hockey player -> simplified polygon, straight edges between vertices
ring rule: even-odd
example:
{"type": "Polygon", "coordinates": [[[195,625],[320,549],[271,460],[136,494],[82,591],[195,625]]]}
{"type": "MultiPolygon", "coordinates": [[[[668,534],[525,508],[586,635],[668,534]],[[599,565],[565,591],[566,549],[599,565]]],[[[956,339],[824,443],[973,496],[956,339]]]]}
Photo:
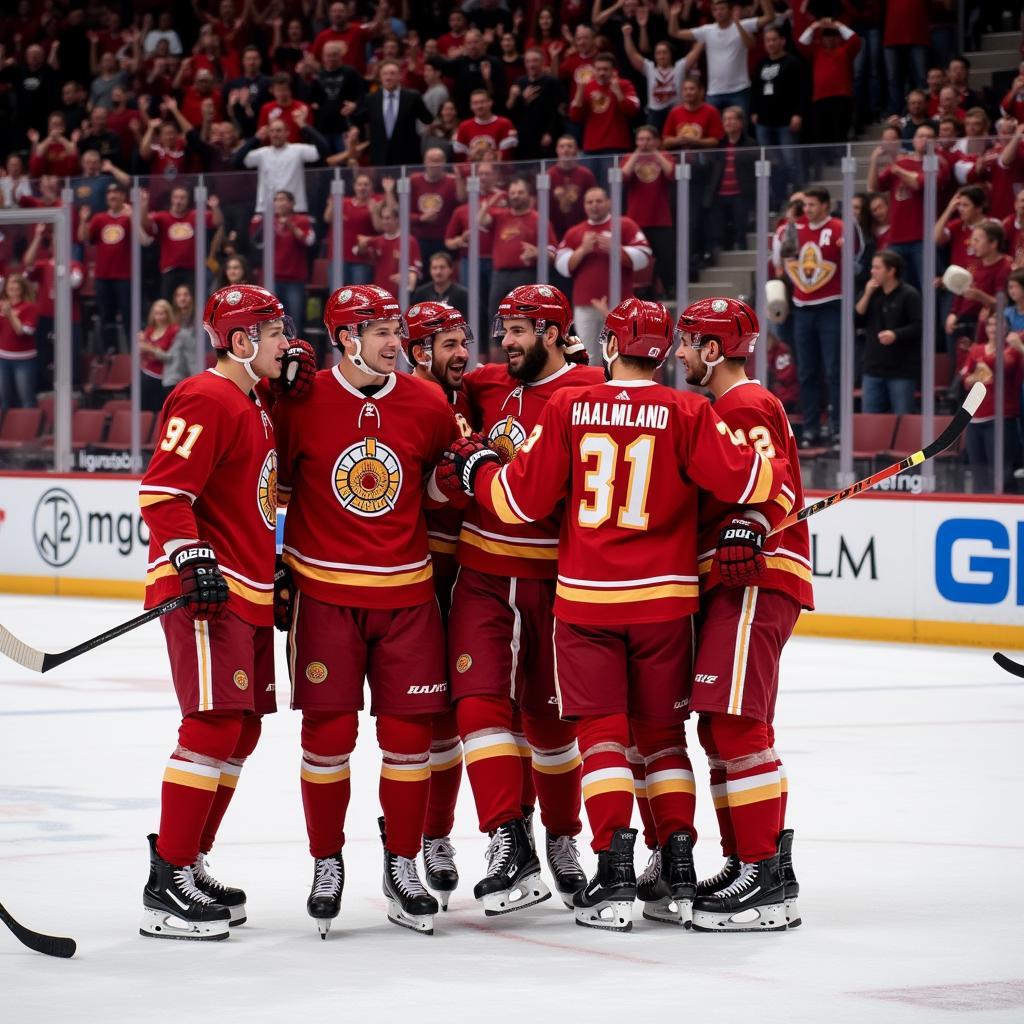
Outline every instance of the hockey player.
{"type": "Polygon", "coordinates": [[[161,618],[182,718],[177,744],[164,772],[159,835],[150,836],[150,876],[143,893],[142,935],[166,938],[221,939],[246,919],[245,894],[212,878],[205,862],[246,760],[257,744],[263,714],[275,711],[272,611],[277,493],[277,467],[273,423],[252,388],[260,378],[280,379],[291,357],[288,329],[280,300],[261,287],[238,285],[216,291],[207,303],[203,321],[217,355],[216,367],[185,380],[172,391],[163,408],[159,441],[140,487],[141,512],[151,534],[146,592],[147,609],[180,594],[186,604],[161,618]]]}
{"type": "Polygon", "coordinates": [[[561,392],[550,400],[516,460],[502,467],[495,453],[470,438],[455,442],[437,479],[443,490],[451,477],[504,524],[521,525],[544,519],[564,499],[554,611],[557,692],[561,717],[576,721],[583,758],[583,793],[598,858],[598,872],[573,900],[578,925],[630,931],[637,880],[633,869],[633,773],[627,757],[631,731],[646,766],[647,796],[657,829],[667,883],[686,927],[696,884],[692,859],[694,784],[683,731],[694,613],[697,609],[697,485],[702,485],[730,502],[755,505],[770,499],[780,490],[779,470],[767,457],[735,441],[704,399],[657,384],[653,377],[675,339],[671,317],[662,304],[627,298],[608,314],[600,340],[610,379],[587,388],[561,392]]]}
{"type": "MultiPolygon", "coordinates": [[[[469,432],[468,419],[470,411],[462,386],[473,335],[461,311],[444,303],[425,301],[414,305],[405,313],[408,333],[403,339],[403,347],[416,377],[440,386],[464,434],[469,432]]],[[[459,882],[454,858],[455,852],[450,839],[462,773],[462,745],[453,708],[433,719],[433,736],[430,751],[430,789],[423,835],[423,857],[427,887],[436,893],[443,910],[447,910],[449,898],[459,882]]],[[[428,539],[434,574],[434,587],[443,622],[447,622],[456,571],[455,552],[463,511],[448,504],[444,508],[426,508],[428,539]]]]}
{"type": "Polygon", "coordinates": [[[698,735],[710,761],[712,790],[726,861],[721,873],[698,884],[693,926],[708,931],[777,931],[800,924],[796,898],[798,889],[791,861],[792,830],[784,828],[787,780],[774,748],[773,720],[778,690],[780,656],[802,608],[813,609],[809,533],[803,522],[765,540],[772,527],[803,501],[796,441],[782,405],[768,390],[746,376],[743,366],[759,335],[756,314],[744,303],[728,297],[697,301],[686,309],[677,321],[682,340],[677,355],[685,365],[687,383],[708,387],[715,396],[715,410],[736,437],[769,458],[785,457],[790,473],[779,497],[754,513],[702,496],[699,546],[702,601],[690,710],[699,713],[698,735]]]}
{"type": "MultiPolygon", "coordinates": [[[[559,721],[554,685],[552,604],[558,552],[558,513],[537,522],[510,527],[488,510],[473,503],[466,511],[457,548],[459,573],[453,593],[448,635],[449,677],[481,830],[490,834],[487,873],[473,891],[488,915],[520,910],[551,896],[540,877],[531,824],[534,782],[539,800],[548,863],[563,902],[570,908],[573,893],[585,884],[574,837],[580,832],[580,761],[574,724],[559,721]],[[519,715],[525,737],[516,736],[519,715]]],[[[506,460],[513,460],[553,394],[601,380],[600,371],[566,361],[572,310],[559,289],[541,284],[514,288],[499,304],[494,329],[507,361],[484,365],[467,374],[464,383],[472,408],[474,426],[482,429],[492,448],[506,460]]]]}
{"type": "Polygon", "coordinates": [[[437,903],[420,882],[415,859],[420,851],[429,786],[432,717],[448,708],[443,629],[435,596],[423,508],[426,479],[447,443],[459,434],[444,395],[434,386],[395,370],[406,326],[393,296],[377,286],[340,287],[327,302],[324,318],[329,337],[344,355],[338,366],[318,373],[304,402],[279,402],[277,419],[281,494],[288,507],[282,558],[292,578],[279,584],[277,620],[290,623],[288,648],[293,707],[302,712],[301,789],[315,877],[306,907],[325,937],[339,911],[344,882],[344,825],[350,791],[349,770],[366,676],[381,750],[380,798],[386,824],[383,883],[390,921],[430,935],[437,903]]]}

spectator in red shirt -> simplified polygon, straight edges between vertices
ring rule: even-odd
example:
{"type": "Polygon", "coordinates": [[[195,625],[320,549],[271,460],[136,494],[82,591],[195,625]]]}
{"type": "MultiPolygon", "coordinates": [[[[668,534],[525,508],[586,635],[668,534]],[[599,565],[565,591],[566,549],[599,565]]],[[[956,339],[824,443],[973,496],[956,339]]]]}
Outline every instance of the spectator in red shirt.
{"type": "Polygon", "coordinates": [[[928,70],[926,79],[927,87],[925,91],[927,103],[927,113],[929,117],[935,117],[938,107],[940,92],[947,83],[946,71],[940,67],[933,67],[928,70]]]}
{"type": "MultiPolygon", "coordinates": [[[[160,296],[169,301],[178,285],[195,286],[195,238],[196,210],[189,210],[190,200],[189,190],[178,185],[171,190],[168,210],[150,212],[149,197],[144,194],[140,211],[141,226],[144,233],[157,243],[159,254],[160,296]]],[[[210,195],[204,217],[207,233],[224,223],[217,195],[210,195]]]]}
{"type": "Polygon", "coordinates": [[[724,132],[721,149],[713,154],[708,193],[712,198],[713,248],[741,250],[747,249],[747,230],[752,198],[755,194],[754,171],[755,158],[754,141],[747,133],[742,107],[727,107],[722,113],[724,132]]]}
{"type": "MultiPolygon", "coordinates": [[[[607,194],[602,188],[591,188],[584,197],[586,220],[570,229],[562,239],[556,255],[556,267],[563,276],[572,280],[572,294],[575,327],[586,346],[592,363],[596,364],[600,358],[598,338],[604,319],[603,310],[608,307],[611,242],[611,205],[607,194]]],[[[616,261],[621,268],[620,300],[634,296],[633,275],[648,266],[652,255],[650,246],[640,227],[629,217],[621,217],[621,250],[616,261]]]]}
{"type": "Polygon", "coordinates": [[[972,284],[956,297],[945,324],[947,333],[957,337],[957,365],[962,366],[966,351],[972,341],[984,341],[984,321],[988,313],[995,311],[998,296],[1004,292],[1012,268],[1011,259],[1002,252],[1005,239],[1001,223],[993,220],[985,220],[971,231],[967,266],[972,276],[972,284]]]}
{"type": "MultiPolygon", "coordinates": [[[[300,336],[304,328],[306,300],[305,285],[309,278],[309,254],[316,241],[316,235],[312,220],[307,213],[295,213],[295,197],[290,191],[281,190],[274,192],[274,292],[281,300],[286,312],[292,319],[300,336]]],[[[251,229],[254,242],[261,247],[264,228],[262,215],[258,213],[251,219],[251,229]]]]}
{"type": "Polygon", "coordinates": [[[626,214],[641,227],[649,242],[654,256],[654,269],[662,284],[661,294],[673,293],[675,286],[675,254],[676,244],[671,202],[674,185],[676,164],[673,158],[660,150],[660,138],[654,126],[646,125],[637,129],[635,135],[636,147],[632,154],[621,159],[622,173],[626,188],[626,214]]]}
{"type": "Polygon", "coordinates": [[[614,56],[604,51],[595,58],[593,66],[593,78],[576,91],[569,109],[569,116],[572,121],[583,124],[583,151],[592,155],[621,152],[631,147],[630,119],[640,111],[640,104],[635,88],[629,80],[618,77],[614,56]]]}
{"type": "Polygon", "coordinates": [[[446,171],[445,151],[435,147],[427,150],[424,156],[424,170],[410,176],[410,190],[412,233],[419,244],[419,249],[427,260],[434,252],[443,250],[446,230],[450,219],[458,203],[456,177],[446,171]]]}
{"type": "Polygon", "coordinates": [[[1016,193],[1014,201],[1014,212],[1003,221],[1003,228],[1006,238],[1007,248],[1012,264],[1015,269],[1024,267],[1024,188],[1016,193]]]}
{"type": "MultiPolygon", "coordinates": [[[[380,231],[380,212],[385,200],[384,195],[374,195],[373,178],[369,173],[357,173],[353,183],[353,194],[343,198],[342,215],[344,258],[342,279],[349,284],[368,284],[372,282],[373,270],[368,256],[357,251],[356,240],[359,235],[369,236],[380,231]]],[[[327,226],[327,257],[333,261],[333,203],[329,197],[324,214],[324,221],[327,226]]],[[[388,194],[390,202],[394,203],[394,192],[388,194]]]]}
{"type": "Polygon", "coordinates": [[[584,217],[583,197],[589,189],[596,187],[597,183],[595,176],[589,168],[580,163],[577,140],[571,135],[562,135],[556,142],[556,162],[549,168],[550,190],[550,220],[557,236],[561,237],[584,217]]]}
{"type": "Polygon", "coordinates": [[[498,160],[513,160],[518,140],[516,128],[508,118],[493,114],[493,101],[486,89],[473,90],[470,96],[470,105],[473,115],[459,124],[452,146],[458,160],[480,159],[480,144],[492,145],[498,154],[498,160]]]}
{"type": "Polygon", "coordinates": [[[203,102],[209,100],[213,105],[213,120],[222,121],[224,116],[223,101],[219,90],[215,89],[216,81],[211,71],[204,69],[196,73],[193,84],[185,90],[180,107],[182,115],[191,125],[200,125],[203,120],[203,102]]]}
{"type": "Polygon", "coordinates": [[[928,0],[888,0],[885,4],[885,16],[883,36],[883,51],[886,70],[889,114],[897,114],[900,100],[910,89],[924,87],[926,79],[928,50],[930,42],[928,0]]]}
{"type": "MultiPolygon", "coordinates": [[[[401,242],[398,209],[389,205],[382,208],[380,214],[382,233],[374,236],[357,236],[357,247],[360,252],[370,256],[374,265],[373,283],[395,295],[399,294],[401,286],[401,270],[400,266],[401,242]]],[[[419,246],[415,237],[409,237],[409,265],[406,272],[410,295],[414,291],[423,266],[419,246]]]]}
{"type": "Polygon", "coordinates": [[[666,119],[662,134],[665,149],[710,149],[718,146],[724,133],[721,117],[716,107],[703,101],[703,90],[699,80],[689,76],[682,85],[682,102],[671,110],[666,119]]]}
{"type": "Polygon", "coordinates": [[[1011,84],[1009,89],[1000,102],[1000,109],[1004,116],[1012,118],[1020,123],[1024,123],[1024,61],[1019,65],[1018,74],[1011,84]]]}
{"type": "Polygon", "coordinates": [[[311,121],[309,106],[293,97],[291,79],[287,73],[277,73],[272,77],[271,92],[274,98],[261,107],[258,118],[258,129],[267,126],[272,120],[282,120],[288,131],[288,142],[297,143],[301,141],[301,129],[311,121]],[[304,114],[297,120],[295,114],[301,110],[304,114]]]}
{"type": "Polygon", "coordinates": [[[0,301],[0,413],[14,407],[33,408],[37,405],[37,354],[36,345],[37,311],[31,287],[21,274],[13,274],[4,279],[2,297],[0,301]]]}
{"type": "Polygon", "coordinates": [[[169,389],[164,388],[162,381],[164,364],[179,328],[175,321],[170,303],[164,299],[158,299],[152,304],[145,329],[138,332],[136,338],[140,354],[141,383],[140,402],[142,409],[159,413],[169,389]]]}
{"type": "Polygon", "coordinates": [[[37,177],[47,174],[63,177],[74,175],[78,165],[78,152],[75,144],[78,137],[76,132],[74,139],[68,138],[65,134],[65,119],[63,113],[55,112],[48,117],[48,131],[45,138],[41,139],[39,133],[31,127],[26,134],[31,146],[29,162],[29,172],[31,176],[37,177]]]}
{"type": "Polygon", "coordinates": [[[130,210],[126,201],[126,189],[116,181],[108,186],[106,194],[107,210],[92,216],[87,206],[81,207],[79,213],[78,241],[95,247],[95,291],[102,352],[126,351],[127,344],[119,339],[118,326],[119,320],[127,337],[128,316],[131,305],[131,269],[130,210]]]}
{"type": "Polygon", "coordinates": [[[853,119],[854,62],[861,45],[860,37],[845,25],[829,17],[814,22],[803,32],[798,42],[811,62],[813,79],[811,113],[813,141],[820,143],[847,142],[853,119]]]}
{"type": "Polygon", "coordinates": [[[343,58],[346,64],[354,68],[362,75],[366,73],[366,47],[368,42],[383,32],[387,24],[388,13],[386,3],[378,4],[374,21],[354,24],[349,19],[349,4],[339,1],[329,5],[328,12],[328,26],[315,37],[312,50],[314,58],[319,62],[325,45],[329,42],[341,42],[344,46],[343,58]]]}
{"type": "Polygon", "coordinates": [[[989,207],[992,216],[1000,220],[1010,215],[1013,210],[1014,196],[1024,182],[1024,149],[1021,145],[1021,138],[1024,133],[1024,123],[1017,124],[1012,118],[1001,118],[996,125],[997,141],[976,159],[974,168],[968,173],[968,180],[986,182],[990,188],[989,207]]]}
{"type": "Polygon", "coordinates": [[[593,66],[597,55],[596,34],[588,24],[578,24],[573,35],[573,45],[559,62],[557,73],[564,85],[570,102],[574,99],[577,91],[589,82],[594,74],[593,66]]]}

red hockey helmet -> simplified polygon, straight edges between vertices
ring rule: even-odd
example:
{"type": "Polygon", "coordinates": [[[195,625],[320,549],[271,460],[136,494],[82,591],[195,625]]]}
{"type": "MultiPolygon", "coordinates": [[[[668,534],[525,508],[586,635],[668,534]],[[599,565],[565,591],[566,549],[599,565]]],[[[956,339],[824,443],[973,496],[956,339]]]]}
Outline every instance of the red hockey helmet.
{"type": "Polygon", "coordinates": [[[608,313],[599,338],[606,364],[615,360],[607,355],[607,343],[611,334],[617,338],[617,355],[654,359],[660,364],[666,356],[674,341],[675,335],[671,316],[665,306],[658,302],[629,298],[620,303],[608,313]]]}
{"type": "Polygon", "coordinates": [[[549,325],[553,324],[558,327],[560,339],[568,339],[572,323],[572,310],[568,300],[561,290],[551,285],[533,284],[519,286],[510,291],[499,304],[492,328],[492,337],[504,337],[504,319],[521,317],[534,320],[537,337],[542,336],[549,325]]]}
{"type": "Polygon", "coordinates": [[[376,321],[398,319],[400,333],[404,339],[408,332],[398,303],[392,294],[376,285],[353,285],[340,288],[332,294],[325,305],[324,320],[331,343],[338,346],[337,333],[339,329],[347,329],[357,340],[360,333],[359,328],[364,324],[376,321]]]}
{"type": "Polygon", "coordinates": [[[680,315],[677,324],[678,331],[692,334],[691,347],[698,349],[709,340],[717,340],[722,348],[722,355],[727,358],[744,358],[753,352],[755,343],[759,335],[759,323],[755,311],[743,301],[727,297],[718,297],[699,300],[689,305],[680,315]]]}
{"type": "Polygon", "coordinates": [[[278,298],[262,287],[246,284],[239,284],[218,289],[208,299],[204,312],[204,326],[214,350],[229,350],[232,331],[245,330],[253,344],[258,343],[260,323],[284,320],[286,337],[295,337],[294,328],[290,318],[285,315],[284,307],[278,298]]]}
{"type": "Polygon", "coordinates": [[[408,359],[412,362],[411,349],[413,344],[420,344],[428,351],[435,335],[450,330],[463,329],[467,343],[473,341],[473,333],[463,314],[456,308],[446,303],[427,301],[413,305],[406,313],[407,335],[402,338],[403,348],[408,359]]]}

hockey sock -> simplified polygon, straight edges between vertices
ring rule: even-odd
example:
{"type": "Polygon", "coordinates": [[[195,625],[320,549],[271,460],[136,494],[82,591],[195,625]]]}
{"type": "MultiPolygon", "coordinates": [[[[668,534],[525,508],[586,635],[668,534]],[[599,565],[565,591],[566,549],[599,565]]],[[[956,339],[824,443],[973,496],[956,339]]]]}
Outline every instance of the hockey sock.
{"type": "Polygon", "coordinates": [[[699,739],[708,759],[710,774],[710,790],[719,827],[723,855],[727,858],[736,854],[736,841],[730,812],[726,787],[726,771],[724,761],[719,757],[712,733],[710,715],[704,714],[699,717],[697,732],[699,739]]]}
{"type": "Polygon", "coordinates": [[[237,747],[242,730],[242,711],[211,711],[191,714],[182,720],[178,735],[178,743],[165,768],[161,793],[161,814],[157,848],[159,856],[174,866],[193,865],[199,853],[201,836],[215,799],[225,763],[237,747]]]}
{"type": "Polygon", "coordinates": [[[450,835],[454,825],[455,808],[461,781],[463,755],[454,710],[435,715],[432,721],[432,741],[430,747],[430,766],[431,770],[427,810],[424,826],[424,834],[433,838],[450,835]]]}
{"type": "Polygon", "coordinates": [[[235,791],[245,760],[254,751],[261,733],[261,715],[247,715],[243,718],[241,735],[232,754],[223,764],[218,786],[201,836],[200,845],[201,852],[208,854],[212,848],[222,820],[235,791]]]}
{"type": "Polygon", "coordinates": [[[657,724],[647,721],[631,720],[631,728],[640,754],[644,757],[645,767],[646,795],[656,827],[659,845],[665,845],[674,832],[687,831],[696,842],[696,832],[694,824],[695,800],[695,786],[691,763],[686,750],[683,724],[657,724]]]}
{"type": "Polygon", "coordinates": [[[773,725],[769,722],[767,726],[769,743],[776,756],[776,765],[778,769],[780,778],[780,807],[779,828],[780,832],[785,828],[785,824],[788,796],[788,780],[785,767],[775,748],[775,737],[773,725]]]}
{"type": "Polygon", "coordinates": [[[512,704],[507,698],[488,696],[466,696],[457,703],[456,710],[459,731],[462,737],[466,770],[473,791],[481,832],[491,832],[499,826],[522,816],[522,759],[512,732],[512,704]]]}
{"type": "Polygon", "coordinates": [[[301,735],[302,755],[300,785],[311,856],[322,859],[336,853],[345,845],[344,825],[351,792],[349,760],[356,743],[358,717],[355,712],[304,711],[302,719],[301,735]]]}
{"type": "Polygon", "coordinates": [[[649,850],[658,847],[657,829],[647,797],[644,759],[639,753],[635,746],[630,746],[625,753],[633,774],[635,798],[643,827],[643,836],[645,845],[649,850]]]}
{"type": "Polygon", "coordinates": [[[775,856],[779,831],[781,789],[775,755],[769,744],[767,724],[747,717],[724,714],[710,714],[713,739],[726,769],[726,791],[738,855],[743,862],[756,862],[775,856]]]}
{"type": "Polygon", "coordinates": [[[386,847],[391,853],[411,859],[416,857],[421,847],[431,780],[430,751],[432,732],[431,716],[401,716],[378,714],[376,721],[376,732],[382,756],[379,791],[380,801],[385,820],[386,847]]]}
{"type": "Polygon", "coordinates": [[[513,706],[512,713],[511,732],[521,758],[522,778],[522,786],[520,804],[524,816],[533,811],[536,803],[537,796],[532,766],[532,750],[524,732],[522,713],[518,706],[513,706]]]}
{"type": "Polygon", "coordinates": [[[536,716],[524,711],[522,716],[524,729],[532,754],[530,769],[536,790],[542,823],[547,831],[556,836],[577,836],[582,828],[580,818],[582,762],[576,737],[577,731],[575,722],[564,722],[557,718],[536,716]]]}
{"type": "Polygon", "coordinates": [[[609,849],[614,831],[619,828],[628,827],[631,820],[634,796],[632,771],[626,757],[626,748],[629,742],[629,728],[627,716],[622,714],[581,718],[577,724],[577,733],[583,757],[582,793],[593,837],[591,846],[594,852],[609,849]]]}

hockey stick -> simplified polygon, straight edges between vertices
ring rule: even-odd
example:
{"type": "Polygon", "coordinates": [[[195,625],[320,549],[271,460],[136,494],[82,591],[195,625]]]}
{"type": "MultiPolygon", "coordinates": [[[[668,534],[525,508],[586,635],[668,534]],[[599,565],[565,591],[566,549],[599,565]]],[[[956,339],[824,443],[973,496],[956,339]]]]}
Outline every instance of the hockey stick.
{"type": "Polygon", "coordinates": [[[5,908],[0,903],[0,917],[20,942],[34,951],[50,956],[61,958],[70,958],[74,956],[77,948],[75,940],[65,937],[51,936],[36,932],[25,927],[15,920],[5,908]]]}
{"type": "MultiPolygon", "coordinates": [[[[185,599],[180,596],[168,600],[117,626],[64,651],[48,653],[36,649],[20,640],[0,624],[0,653],[32,671],[43,673],[100,646],[180,607],[185,603],[185,599]]],[[[283,570],[274,575],[274,583],[283,577],[283,570]]]]}
{"type": "Polygon", "coordinates": [[[1015,662],[1002,653],[997,652],[993,654],[993,660],[1002,668],[1006,671],[1020,678],[1024,678],[1024,665],[1015,662]]]}
{"type": "Polygon", "coordinates": [[[964,431],[985,397],[986,391],[985,385],[980,382],[975,383],[962,405],[943,432],[929,444],[906,458],[883,469],[847,487],[787,516],[771,531],[776,534],[848,498],[852,497],[905,470],[929,460],[952,446],[964,431]]]}

